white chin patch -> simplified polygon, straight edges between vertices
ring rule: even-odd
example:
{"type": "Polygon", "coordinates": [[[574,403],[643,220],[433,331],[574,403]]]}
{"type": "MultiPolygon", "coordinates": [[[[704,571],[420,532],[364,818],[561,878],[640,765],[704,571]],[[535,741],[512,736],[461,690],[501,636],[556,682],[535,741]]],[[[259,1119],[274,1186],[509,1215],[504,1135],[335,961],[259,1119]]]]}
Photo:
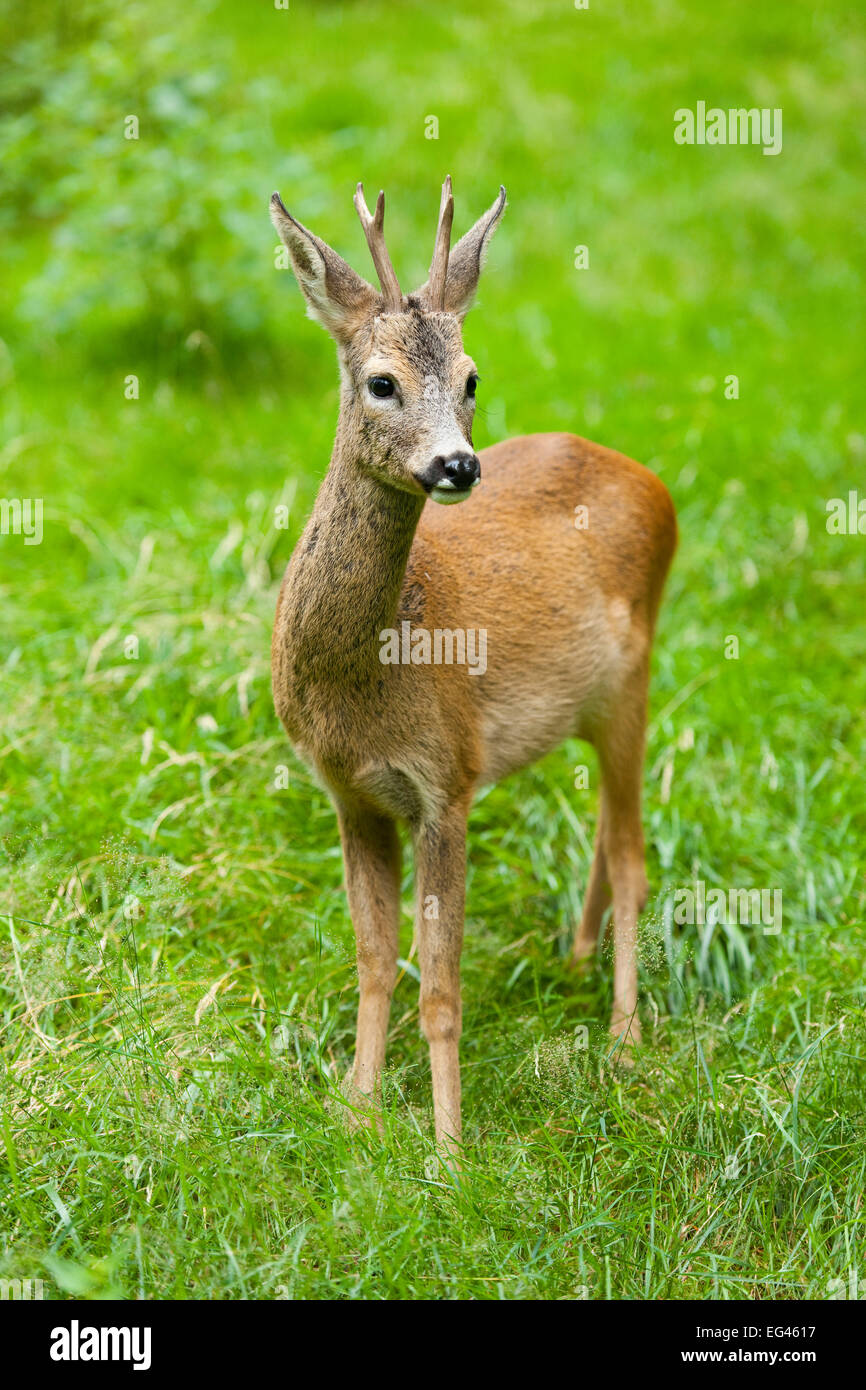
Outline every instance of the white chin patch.
{"type": "Polygon", "coordinates": [[[464,501],[470,494],[472,490],[481,480],[477,479],[468,489],[458,490],[451,485],[444,483],[433,487],[429,495],[436,502],[445,505],[450,505],[464,501]]]}

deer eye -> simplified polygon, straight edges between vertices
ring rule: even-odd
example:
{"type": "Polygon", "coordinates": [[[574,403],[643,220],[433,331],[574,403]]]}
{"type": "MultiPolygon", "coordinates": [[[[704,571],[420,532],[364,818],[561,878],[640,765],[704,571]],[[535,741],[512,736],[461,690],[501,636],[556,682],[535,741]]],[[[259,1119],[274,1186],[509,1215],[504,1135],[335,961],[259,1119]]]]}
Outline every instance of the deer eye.
{"type": "Polygon", "coordinates": [[[367,384],[370,392],[373,396],[382,399],[390,397],[394,395],[395,387],[394,381],[387,377],[381,376],[375,376],[370,378],[367,384]]]}
{"type": "Polygon", "coordinates": [[[469,375],[466,384],[466,394],[471,398],[475,398],[479,378],[475,372],[469,375]]]}

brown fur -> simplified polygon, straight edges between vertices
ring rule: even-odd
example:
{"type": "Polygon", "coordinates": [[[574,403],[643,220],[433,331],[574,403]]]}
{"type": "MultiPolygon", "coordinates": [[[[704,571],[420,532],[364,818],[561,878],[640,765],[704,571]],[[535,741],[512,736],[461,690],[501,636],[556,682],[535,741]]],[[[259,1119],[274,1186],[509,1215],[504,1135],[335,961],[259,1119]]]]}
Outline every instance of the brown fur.
{"type": "Polygon", "coordinates": [[[342,380],[340,418],[331,465],[282,583],[273,636],[273,685],[277,712],[298,752],[320,774],[337,807],[358,956],[360,999],[352,1094],[362,1103],[373,1097],[384,1058],[389,1006],[396,974],[400,879],[399,820],[409,825],[415,846],[418,908],[416,927],[421,973],[421,1024],[430,1046],[437,1140],[453,1152],[461,1142],[458,1042],[461,1024],[459,960],[463,932],[466,818],[476,789],[540,757],[570,735],[587,739],[599,750],[602,786],[596,851],[573,955],[575,962],[594,952],[604,911],[612,898],[615,966],[612,1031],[626,1043],[637,1041],[636,921],[646,895],[640,803],[650,648],[664,580],[676,545],[676,523],[670,496],[655,475],[622,455],[567,433],[512,438],[481,453],[482,487],[464,505],[441,507],[426,499],[418,468],[432,453],[459,439],[471,446],[472,404],[464,383],[473,366],[461,347],[460,323],[475,287],[487,241],[504,205],[504,194],[453,251],[441,311],[425,308],[425,287],[394,312],[344,262],[279,208],[273,213],[312,311],[338,340],[342,380]],[[463,665],[382,665],[379,634],[404,622],[428,629],[487,630],[487,672],[475,676],[463,665]],[[400,403],[373,401],[365,382],[382,371],[399,383],[400,403]],[[588,508],[588,529],[575,528],[576,507],[588,508]]]}

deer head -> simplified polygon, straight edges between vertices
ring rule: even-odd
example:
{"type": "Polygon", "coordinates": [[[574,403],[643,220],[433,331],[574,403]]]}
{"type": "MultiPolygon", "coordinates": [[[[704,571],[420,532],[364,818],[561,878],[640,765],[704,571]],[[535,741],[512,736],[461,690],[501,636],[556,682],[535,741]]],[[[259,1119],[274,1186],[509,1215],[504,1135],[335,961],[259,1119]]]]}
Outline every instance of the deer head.
{"type": "Polygon", "coordinates": [[[461,326],[475,293],[487,245],[505,207],[505,191],[450,251],[453,200],[450,176],[444,182],[429,280],[414,293],[404,297],[384,241],[384,194],[380,191],[373,215],[369,211],[359,182],[354,200],[380,284],[379,292],[353,271],[337,253],[290,215],[276,192],[271,198],[271,219],[288,253],[309,314],[331,334],[337,345],[342,381],[339,439],[358,467],[389,486],[443,503],[464,500],[480,479],[480,465],[473,448],[472,432],[477,376],[474,362],[463,350],[461,326]]]}

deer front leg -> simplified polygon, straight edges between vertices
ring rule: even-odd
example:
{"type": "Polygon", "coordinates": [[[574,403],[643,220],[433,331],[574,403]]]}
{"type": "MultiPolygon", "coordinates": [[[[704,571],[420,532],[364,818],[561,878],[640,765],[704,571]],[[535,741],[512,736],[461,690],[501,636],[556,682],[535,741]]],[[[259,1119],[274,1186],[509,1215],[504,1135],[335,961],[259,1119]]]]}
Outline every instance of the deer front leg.
{"type": "Polygon", "coordinates": [[[341,807],[338,811],[348,900],[356,939],[359,997],[355,1059],[345,1089],[361,1106],[368,1105],[376,1094],[384,1061],[391,1000],[397,973],[398,937],[400,903],[401,855],[399,839],[394,822],[374,814],[341,807]]]}
{"type": "Polygon", "coordinates": [[[437,824],[422,827],[415,836],[417,894],[416,930],[421,978],[420,997],[420,1025],[429,1045],[433,1092],[436,1143],[446,1156],[457,1156],[461,1141],[461,1092],[459,1062],[459,1041],[462,1023],[459,969],[464,927],[466,810],[453,807],[437,824]]]}

